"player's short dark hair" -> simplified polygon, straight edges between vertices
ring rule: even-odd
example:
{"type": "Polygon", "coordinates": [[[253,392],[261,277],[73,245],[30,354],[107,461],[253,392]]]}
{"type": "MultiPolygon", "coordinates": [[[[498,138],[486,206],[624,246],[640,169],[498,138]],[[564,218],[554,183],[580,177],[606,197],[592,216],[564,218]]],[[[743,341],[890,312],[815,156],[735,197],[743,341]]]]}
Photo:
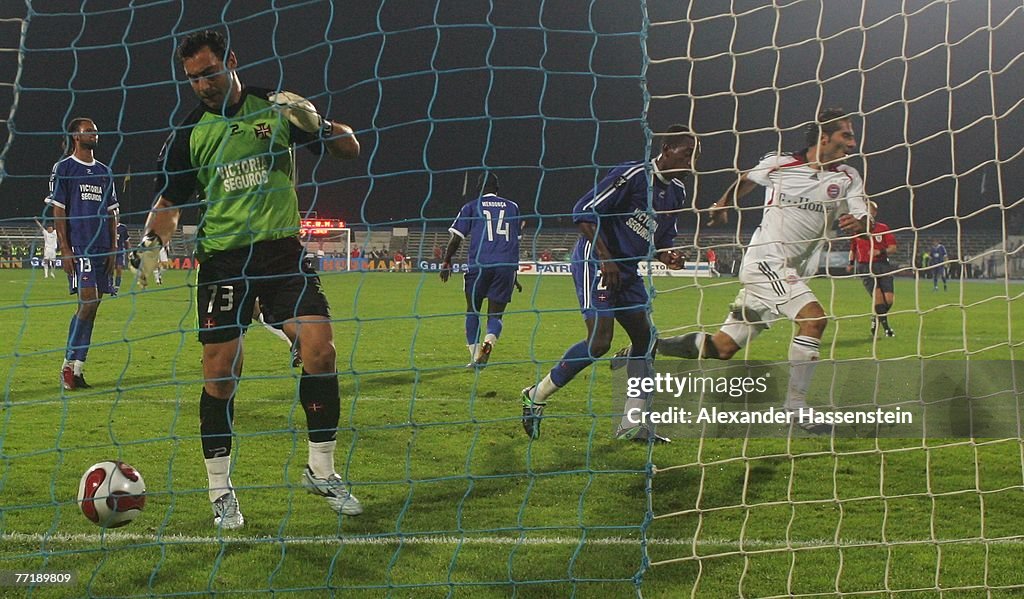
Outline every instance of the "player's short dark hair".
{"type": "Polygon", "coordinates": [[[84,117],[76,117],[69,121],[65,129],[66,134],[62,143],[62,148],[66,154],[70,154],[74,151],[75,147],[73,135],[78,132],[83,123],[90,122],[95,123],[92,119],[84,117]]]}
{"type": "Polygon", "coordinates": [[[212,30],[205,30],[191,33],[183,38],[176,50],[176,56],[179,62],[183,62],[187,59],[195,55],[204,47],[208,47],[212,53],[216,55],[221,61],[225,60],[227,53],[227,42],[225,36],[218,31],[212,30]]]}
{"type": "Polygon", "coordinates": [[[662,137],[662,146],[677,146],[687,142],[691,142],[696,146],[698,142],[697,137],[688,126],[681,124],[674,124],[668,127],[666,133],[655,133],[655,136],[662,137]]]}
{"type": "Polygon", "coordinates": [[[481,194],[488,193],[497,193],[499,190],[499,181],[497,175],[492,172],[485,171],[480,173],[477,179],[477,188],[481,190],[481,194]]]}
{"type": "Polygon", "coordinates": [[[812,147],[817,145],[819,140],[822,135],[831,135],[841,128],[841,123],[852,119],[843,108],[827,108],[818,114],[816,120],[807,126],[805,132],[805,141],[808,147],[812,147]]]}

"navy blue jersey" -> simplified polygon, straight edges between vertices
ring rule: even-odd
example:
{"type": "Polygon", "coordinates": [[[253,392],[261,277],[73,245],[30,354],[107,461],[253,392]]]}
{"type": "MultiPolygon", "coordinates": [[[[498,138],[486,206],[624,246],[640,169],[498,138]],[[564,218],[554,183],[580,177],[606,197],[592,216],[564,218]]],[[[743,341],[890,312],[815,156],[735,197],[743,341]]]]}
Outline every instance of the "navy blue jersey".
{"type": "Polygon", "coordinates": [[[522,220],[516,203],[493,194],[486,194],[481,197],[465,204],[448,230],[464,239],[469,236],[468,266],[473,269],[477,264],[489,265],[494,264],[519,265],[519,239],[522,220]]]}
{"type": "Polygon", "coordinates": [[[941,263],[945,261],[947,257],[947,251],[943,245],[939,243],[939,245],[932,247],[930,251],[931,261],[931,265],[936,265],[941,263]]]}
{"type": "MultiPolygon", "coordinates": [[[[676,233],[677,212],[684,206],[686,198],[685,188],[679,180],[666,178],[658,172],[652,162],[626,162],[612,169],[597,186],[577,201],[573,211],[574,223],[594,223],[598,225],[598,232],[621,268],[635,270],[640,260],[654,257],[656,250],[670,248],[676,233]],[[649,186],[648,169],[649,163],[655,175],[650,207],[648,202],[649,186]]],[[[596,255],[591,255],[589,242],[581,236],[574,253],[574,259],[596,259],[596,255]]]]}
{"type": "Polygon", "coordinates": [[[116,249],[121,250],[127,250],[129,245],[129,234],[127,226],[123,223],[119,223],[116,229],[117,235],[117,242],[116,249]]]}
{"type": "Polygon", "coordinates": [[[106,165],[96,160],[86,164],[73,156],[67,156],[53,166],[50,181],[50,194],[46,199],[47,203],[64,209],[68,219],[67,228],[70,244],[77,252],[88,253],[112,250],[111,228],[108,221],[118,206],[112,173],[106,165]]]}

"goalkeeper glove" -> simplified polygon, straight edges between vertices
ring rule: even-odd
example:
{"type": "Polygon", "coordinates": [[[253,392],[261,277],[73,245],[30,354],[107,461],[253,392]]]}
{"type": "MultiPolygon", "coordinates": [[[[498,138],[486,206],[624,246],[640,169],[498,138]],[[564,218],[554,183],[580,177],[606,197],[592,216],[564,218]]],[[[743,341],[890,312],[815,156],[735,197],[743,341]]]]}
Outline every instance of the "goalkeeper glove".
{"type": "Polygon", "coordinates": [[[163,242],[157,234],[149,231],[144,237],[139,247],[132,251],[129,256],[129,264],[132,270],[136,272],[139,285],[144,289],[148,286],[148,277],[158,267],[160,259],[160,251],[163,246],[163,242]]]}
{"type": "Polygon", "coordinates": [[[282,91],[268,95],[268,100],[274,104],[274,109],[299,129],[309,133],[318,133],[321,138],[328,137],[333,129],[331,123],[322,117],[310,101],[292,92],[282,91]]]}

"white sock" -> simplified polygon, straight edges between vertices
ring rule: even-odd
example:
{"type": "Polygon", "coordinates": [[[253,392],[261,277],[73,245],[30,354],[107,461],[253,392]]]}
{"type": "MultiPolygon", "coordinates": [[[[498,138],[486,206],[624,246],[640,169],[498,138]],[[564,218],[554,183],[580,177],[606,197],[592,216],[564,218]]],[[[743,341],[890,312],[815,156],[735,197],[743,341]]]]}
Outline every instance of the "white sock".
{"type": "Polygon", "coordinates": [[[71,363],[73,370],[74,375],[78,376],[82,375],[83,368],[84,366],[84,362],[79,360],[73,360],[71,363]]]}
{"type": "Polygon", "coordinates": [[[230,455],[213,458],[204,459],[208,477],[208,493],[210,501],[214,502],[223,495],[231,490],[231,482],[229,476],[231,458],[230,455]]]}
{"type": "Polygon", "coordinates": [[[468,344],[467,347],[469,351],[470,357],[471,362],[475,360],[476,356],[477,349],[479,344],[473,343],[475,344],[468,344]]]}
{"type": "Polygon", "coordinates": [[[290,345],[291,345],[291,341],[286,334],[282,330],[270,325],[263,321],[262,314],[259,318],[260,321],[267,330],[290,345]]]}
{"type": "Polygon", "coordinates": [[[792,341],[789,351],[790,373],[786,400],[784,407],[792,410],[796,410],[807,406],[806,397],[812,377],[820,356],[820,340],[807,336],[795,336],[792,341]]]}
{"type": "Polygon", "coordinates": [[[308,464],[314,475],[318,478],[326,478],[335,473],[334,458],[337,440],[323,442],[309,442],[309,457],[308,464]]]}
{"type": "Polygon", "coordinates": [[[641,424],[640,418],[649,411],[647,407],[648,402],[647,398],[627,398],[624,407],[624,412],[620,421],[619,429],[628,429],[637,426],[641,424]]]}
{"type": "Polygon", "coordinates": [[[492,346],[496,344],[497,340],[497,338],[494,334],[490,333],[489,333],[485,335],[484,341],[491,344],[492,346]]]}
{"type": "Polygon", "coordinates": [[[550,374],[548,374],[535,386],[531,392],[531,400],[536,403],[545,403],[548,397],[558,390],[560,388],[551,379],[550,374]]]}

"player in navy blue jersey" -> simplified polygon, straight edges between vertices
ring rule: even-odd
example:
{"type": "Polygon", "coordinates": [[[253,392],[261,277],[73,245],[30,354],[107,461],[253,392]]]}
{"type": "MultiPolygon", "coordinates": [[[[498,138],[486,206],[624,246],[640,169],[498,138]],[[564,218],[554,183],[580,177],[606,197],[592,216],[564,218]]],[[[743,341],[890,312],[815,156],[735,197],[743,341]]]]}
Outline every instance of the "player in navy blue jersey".
{"type": "Polygon", "coordinates": [[[65,390],[89,387],[82,373],[89,349],[95,316],[103,294],[116,292],[110,277],[114,271],[115,255],[113,251],[118,204],[110,168],[94,158],[94,150],[98,142],[98,133],[94,122],[87,118],[75,118],[68,124],[65,148],[68,154],[54,165],[50,180],[50,193],[46,201],[53,209],[63,268],[67,274],[71,293],[79,296],[78,308],[69,325],[66,355],[61,370],[61,382],[65,390]]]}
{"type": "Polygon", "coordinates": [[[510,301],[518,270],[519,258],[519,245],[523,224],[517,203],[498,196],[499,186],[497,177],[492,173],[484,173],[479,176],[478,188],[482,190],[482,196],[465,204],[449,229],[451,236],[443,261],[440,279],[447,283],[451,272],[451,260],[466,237],[471,238],[468,253],[468,269],[465,275],[465,293],[467,308],[465,320],[466,338],[470,356],[470,366],[484,366],[502,331],[502,319],[505,308],[510,301]],[[484,299],[488,300],[486,333],[483,342],[479,344],[480,314],[484,299]]]}
{"type": "MultiPolygon", "coordinates": [[[[664,137],[660,154],[651,161],[628,162],[615,167],[591,190],[578,200],[573,210],[573,218],[581,233],[572,255],[571,268],[580,306],[587,328],[586,338],[568,349],[558,364],[538,383],[523,390],[523,427],[531,438],[539,438],[541,416],[549,396],[610,350],[616,320],[625,329],[631,341],[630,367],[648,368],[655,335],[649,316],[649,301],[645,282],[637,272],[640,261],[658,260],[673,270],[684,266],[684,255],[671,249],[675,234],[678,211],[686,205],[686,191],[681,179],[691,170],[699,152],[699,139],[684,125],[672,125],[664,137]]],[[[630,425],[624,417],[616,437],[646,441],[651,438],[667,441],[645,427],[630,425]]]]}
{"type": "Polygon", "coordinates": [[[127,226],[123,223],[119,222],[116,227],[116,253],[115,266],[116,272],[114,285],[116,293],[121,284],[123,271],[126,264],[126,257],[130,242],[130,236],[127,226]]]}

